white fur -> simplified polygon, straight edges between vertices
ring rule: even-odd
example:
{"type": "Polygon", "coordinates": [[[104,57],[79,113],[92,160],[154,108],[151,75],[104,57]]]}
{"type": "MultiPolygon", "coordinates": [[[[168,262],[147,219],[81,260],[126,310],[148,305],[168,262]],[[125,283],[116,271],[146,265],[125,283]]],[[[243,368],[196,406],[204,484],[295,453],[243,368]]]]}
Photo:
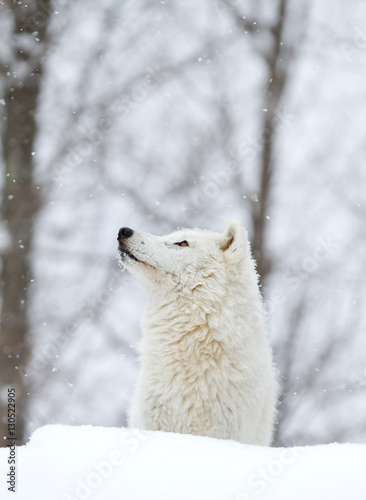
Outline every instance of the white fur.
{"type": "Polygon", "coordinates": [[[254,265],[246,232],[238,222],[234,220],[229,222],[223,234],[193,230],[182,230],[163,237],[137,232],[120,243],[121,261],[142,284],[148,295],[148,303],[142,320],[143,336],[141,347],[141,369],[130,412],[130,425],[144,429],[178,432],[236,440],[246,444],[269,445],[272,438],[277,389],[268,341],[265,329],[263,308],[254,265]],[[187,239],[189,246],[180,246],[173,244],[187,239]],[[140,261],[135,260],[123,251],[128,252],[140,261]]]}

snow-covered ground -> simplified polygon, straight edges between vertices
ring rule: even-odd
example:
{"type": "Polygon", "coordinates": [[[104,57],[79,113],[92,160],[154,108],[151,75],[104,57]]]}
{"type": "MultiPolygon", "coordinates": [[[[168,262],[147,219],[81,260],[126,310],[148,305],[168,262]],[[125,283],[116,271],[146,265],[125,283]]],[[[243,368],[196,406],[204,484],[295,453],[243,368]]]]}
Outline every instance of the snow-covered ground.
{"type": "MultiPolygon", "coordinates": [[[[165,500],[243,500],[256,499],[287,500],[364,499],[366,490],[366,445],[342,444],[289,448],[265,448],[209,438],[160,432],[149,432],[119,428],[107,428],[88,426],[49,425],[36,430],[27,445],[17,448],[16,481],[16,499],[33,500],[98,500],[165,500]]],[[[14,498],[13,493],[8,491],[5,477],[9,470],[8,460],[9,449],[1,448],[0,453],[0,464],[1,470],[0,499],[14,498]]]]}

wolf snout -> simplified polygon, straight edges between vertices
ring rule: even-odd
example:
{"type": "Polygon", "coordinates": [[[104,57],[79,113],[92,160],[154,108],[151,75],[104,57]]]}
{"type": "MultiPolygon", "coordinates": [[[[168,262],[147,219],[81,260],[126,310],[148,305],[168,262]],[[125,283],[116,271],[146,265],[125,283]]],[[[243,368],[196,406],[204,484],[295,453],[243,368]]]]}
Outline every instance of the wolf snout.
{"type": "Polygon", "coordinates": [[[135,232],[131,229],[127,227],[124,227],[119,229],[117,240],[120,241],[127,238],[131,237],[134,233],[135,232]]]}

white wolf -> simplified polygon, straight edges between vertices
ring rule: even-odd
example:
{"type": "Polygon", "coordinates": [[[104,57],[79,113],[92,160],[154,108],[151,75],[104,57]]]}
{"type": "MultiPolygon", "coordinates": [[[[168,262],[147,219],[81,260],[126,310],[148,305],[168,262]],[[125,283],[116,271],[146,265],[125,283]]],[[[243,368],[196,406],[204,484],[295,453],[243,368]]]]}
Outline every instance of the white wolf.
{"type": "Polygon", "coordinates": [[[269,445],[272,437],[277,389],[269,346],[265,329],[263,308],[255,269],[246,232],[237,221],[231,220],[222,234],[197,230],[181,230],[166,236],[156,236],[121,227],[118,237],[121,262],[142,284],[149,297],[142,321],[143,335],[141,346],[141,369],[129,416],[131,426],[149,430],[159,430],[237,440],[246,444],[269,445]]]}

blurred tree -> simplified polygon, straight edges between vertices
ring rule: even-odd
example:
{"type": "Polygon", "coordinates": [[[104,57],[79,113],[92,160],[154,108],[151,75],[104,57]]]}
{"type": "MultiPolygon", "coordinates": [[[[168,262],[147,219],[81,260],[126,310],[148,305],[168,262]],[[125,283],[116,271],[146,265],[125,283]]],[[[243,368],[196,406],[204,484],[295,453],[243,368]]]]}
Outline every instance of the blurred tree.
{"type": "Polygon", "coordinates": [[[2,418],[0,424],[0,445],[7,445],[2,438],[7,435],[7,388],[14,387],[16,392],[16,435],[20,445],[23,441],[26,410],[26,386],[24,382],[25,370],[31,347],[28,341],[29,321],[28,310],[30,285],[32,278],[32,262],[31,257],[34,228],[42,202],[41,192],[34,182],[34,144],[38,129],[36,120],[37,106],[40,91],[42,75],[42,61],[47,47],[46,33],[51,5],[48,0],[30,1],[25,3],[9,1],[2,2],[0,15],[7,20],[12,29],[8,40],[9,46],[4,50],[0,68],[1,74],[1,96],[3,100],[1,136],[3,168],[1,219],[8,240],[2,249],[1,262],[1,293],[0,378],[1,388],[0,413],[2,418]]]}
{"type": "MultiPolygon", "coordinates": [[[[249,208],[251,216],[252,234],[252,251],[257,264],[257,269],[261,283],[266,290],[267,279],[271,273],[273,258],[268,240],[269,215],[272,211],[274,179],[278,163],[275,151],[277,136],[277,131],[281,123],[279,115],[285,104],[286,98],[286,85],[290,70],[304,37],[304,7],[307,3],[301,3],[294,9],[290,9],[288,0],[277,0],[273,20],[263,22],[246,17],[237,3],[225,3],[226,8],[244,33],[250,33],[252,38],[262,38],[262,43],[256,43],[255,49],[264,62],[266,73],[262,95],[261,110],[262,109],[259,133],[260,151],[257,162],[257,179],[255,193],[249,201],[249,208]],[[265,44],[264,36],[270,41],[265,44]]],[[[303,310],[304,304],[301,300],[292,316],[297,319],[297,323],[293,320],[286,330],[287,340],[285,338],[279,347],[281,360],[280,367],[281,379],[286,380],[285,388],[281,383],[281,403],[279,421],[283,419],[284,415],[289,408],[286,404],[286,399],[292,393],[292,380],[289,374],[289,366],[293,358],[296,333],[296,327],[299,327],[300,317],[297,309],[303,310]]],[[[278,425],[276,429],[275,444],[282,445],[282,426],[278,425]]]]}

